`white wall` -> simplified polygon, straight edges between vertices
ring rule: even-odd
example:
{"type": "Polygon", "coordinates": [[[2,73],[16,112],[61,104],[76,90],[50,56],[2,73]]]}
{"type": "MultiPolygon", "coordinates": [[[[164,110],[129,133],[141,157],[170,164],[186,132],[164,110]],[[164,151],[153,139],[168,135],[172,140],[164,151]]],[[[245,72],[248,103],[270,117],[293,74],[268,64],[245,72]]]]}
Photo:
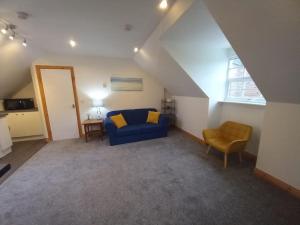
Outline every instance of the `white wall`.
{"type": "Polygon", "coordinates": [[[8,98],[15,93],[15,92],[23,87],[31,80],[30,71],[30,67],[33,60],[37,57],[42,54],[38,49],[34,47],[32,41],[27,48],[23,47],[20,41],[16,40],[11,42],[7,37],[7,36],[0,33],[0,99],[8,98]]]}
{"type": "Polygon", "coordinates": [[[262,125],[264,120],[265,106],[245,104],[233,103],[228,103],[224,102],[226,103],[218,103],[221,104],[221,108],[220,124],[229,120],[247,124],[253,127],[253,131],[252,136],[246,147],[245,151],[246,151],[254,155],[257,155],[259,147],[260,137],[262,129],[262,125]]]}
{"type": "MultiPolygon", "coordinates": [[[[49,56],[36,60],[33,65],[41,64],[48,65],[57,65],[74,66],[76,82],[79,100],[81,116],[81,121],[86,119],[88,113],[95,116],[96,112],[96,109],[92,107],[93,101],[102,95],[105,106],[102,110],[103,114],[107,111],[118,109],[152,107],[160,109],[161,100],[163,97],[163,87],[155,80],[149,76],[136,65],[133,60],[129,59],[98,57],[85,57],[59,56],[55,56],[49,56]],[[144,91],[117,92],[110,92],[110,77],[113,75],[132,77],[143,77],[144,91]],[[107,85],[106,89],[103,85],[107,85]]],[[[33,73],[34,86],[37,90],[38,95],[37,98],[39,107],[41,104],[34,66],[32,69],[33,73]]]]}
{"type": "Polygon", "coordinates": [[[215,128],[219,126],[220,124],[221,115],[222,111],[222,104],[219,102],[213,99],[209,99],[208,112],[208,128],[215,128]]]}
{"type": "Polygon", "coordinates": [[[182,129],[192,134],[197,137],[202,138],[202,133],[203,129],[206,129],[208,125],[208,99],[206,98],[189,97],[183,96],[174,96],[176,103],[176,125],[182,129]]]}
{"type": "Polygon", "coordinates": [[[35,105],[36,105],[36,101],[34,89],[32,80],[31,82],[26,85],[10,97],[11,98],[13,99],[18,98],[33,98],[34,100],[35,105]]]}
{"type": "Polygon", "coordinates": [[[30,82],[11,96],[11,98],[34,98],[35,96],[33,84],[34,83],[30,82]]]}
{"type": "Polygon", "coordinates": [[[281,103],[269,102],[266,107],[265,118],[263,123],[263,127],[259,149],[258,158],[256,167],[261,170],[283,181],[300,190],[300,104],[295,104],[281,103]]]}

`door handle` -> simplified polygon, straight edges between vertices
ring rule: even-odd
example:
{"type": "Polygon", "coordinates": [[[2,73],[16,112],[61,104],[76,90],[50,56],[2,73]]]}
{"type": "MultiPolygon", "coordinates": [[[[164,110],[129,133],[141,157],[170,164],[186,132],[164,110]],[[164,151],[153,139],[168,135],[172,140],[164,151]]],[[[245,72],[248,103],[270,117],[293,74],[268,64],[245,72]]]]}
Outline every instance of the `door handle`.
{"type": "Polygon", "coordinates": [[[75,104],[72,104],[72,108],[75,108],[75,104]]]}

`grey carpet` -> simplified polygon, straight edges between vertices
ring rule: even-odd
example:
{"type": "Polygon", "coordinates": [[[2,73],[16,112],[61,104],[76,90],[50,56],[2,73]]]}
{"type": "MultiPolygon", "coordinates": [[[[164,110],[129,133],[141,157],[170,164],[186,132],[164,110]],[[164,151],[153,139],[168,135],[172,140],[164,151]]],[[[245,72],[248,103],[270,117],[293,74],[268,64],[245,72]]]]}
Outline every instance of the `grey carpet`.
{"type": "Polygon", "coordinates": [[[212,154],[207,156],[203,147],[177,131],[172,131],[169,138],[159,139],[111,147],[107,145],[107,140],[101,142],[97,140],[87,143],[81,140],[72,140],[50,143],[44,147],[20,168],[0,186],[0,225],[7,225],[180,225],[298,225],[300,220],[300,202],[286,193],[262,181],[254,176],[252,165],[245,162],[240,165],[235,161],[235,156],[231,157],[228,170],[223,169],[223,162],[212,154]]]}
{"type": "Polygon", "coordinates": [[[37,152],[46,144],[45,140],[32,140],[30,141],[25,141],[13,143],[12,150],[12,152],[0,159],[0,163],[6,164],[10,164],[11,168],[5,175],[0,178],[0,184],[2,183],[10,176],[21,166],[37,152]]]}

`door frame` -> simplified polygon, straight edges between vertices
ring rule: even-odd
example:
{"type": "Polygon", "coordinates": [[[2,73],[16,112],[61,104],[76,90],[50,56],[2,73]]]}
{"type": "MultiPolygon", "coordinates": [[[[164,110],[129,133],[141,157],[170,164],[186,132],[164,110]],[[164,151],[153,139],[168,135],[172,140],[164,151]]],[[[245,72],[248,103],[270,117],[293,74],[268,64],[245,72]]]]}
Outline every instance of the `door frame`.
{"type": "Polygon", "coordinates": [[[50,69],[57,70],[69,70],[70,72],[72,82],[73,92],[75,104],[77,120],[79,135],[81,137],[83,136],[80,117],[80,113],[78,97],[75,79],[74,68],[71,66],[61,66],[41,65],[36,65],[35,67],[36,71],[39,88],[41,97],[42,107],[43,107],[44,117],[46,125],[48,136],[48,142],[53,141],[53,139],[50,121],[48,111],[45,95],[44,87],[43,82],[41,70],[45,69],[52,70],[50,69]]]}

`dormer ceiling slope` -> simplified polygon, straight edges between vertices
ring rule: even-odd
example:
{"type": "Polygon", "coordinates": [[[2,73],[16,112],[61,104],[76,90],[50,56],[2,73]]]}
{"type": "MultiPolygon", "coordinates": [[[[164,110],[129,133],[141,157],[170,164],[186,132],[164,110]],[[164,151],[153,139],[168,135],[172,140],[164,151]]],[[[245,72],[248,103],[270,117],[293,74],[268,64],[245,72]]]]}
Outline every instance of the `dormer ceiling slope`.
{"type": "Polygon", "coordinates": [[[228,51],[231,47],[228,41],[210,13],[202,0],[196,0],[193,4],[187,11],[162,37],[162,41],[163,45],[168,52],[193,80],[206,94],[208,97],[218,101],[224,101],[225,94],[228,60],[228,51]]]}
{"type": "Polygon", "coordinates": [[[286,0],[282,1],[266,0],[237,1],[235,0],[204,0],[210,12],[217,22],[229,41],[231,45],[239,56],[267,101],[277,102],[300,103],[300,1],[296,0],[286,0]]]}
{"type": "Polygon", "coordinates": [[[22,88],[31,81],[30,67],[33,60],[43,54],[35,48],[31,48],[25,49],[17,42],[13,42],[0,37],[0,99],[8,98],[16,92],[22,88]]]}
{"type": "Polygon", "coordinates": [[[163,35],[169,28],[173,26],[180,17],[190,8],[194,1],[192,0],[177,0],[173,6],[170,11],[150,36],[142,47],[139,53],[135,56],[135,60],[139,66],[153,76],[157,78],[172,95],[186,96],[197,97],[202,97],[207,98],[207,96],[195,82],[191,78],[186,72],[174,59],[165,49],[161,39],[163,35]]]}

